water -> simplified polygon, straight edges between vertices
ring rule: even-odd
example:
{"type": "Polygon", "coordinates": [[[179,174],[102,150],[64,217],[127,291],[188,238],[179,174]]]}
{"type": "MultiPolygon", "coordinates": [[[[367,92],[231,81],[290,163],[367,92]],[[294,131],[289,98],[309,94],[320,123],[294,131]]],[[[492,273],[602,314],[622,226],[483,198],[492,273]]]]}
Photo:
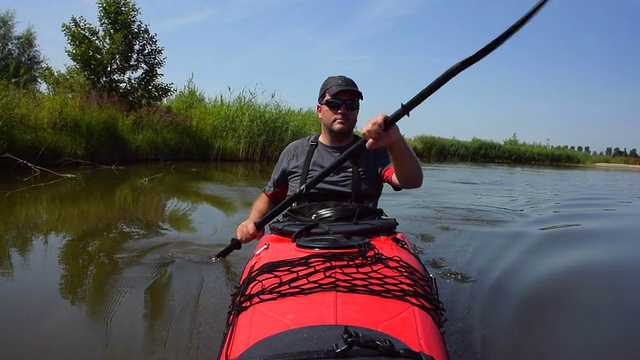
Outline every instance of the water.
{"type": "MultiPolygon", "coordinates": [[[[249,244],[222,261],[212,262],[209,258],[226,246],[238,222],[242,221],[269,175],[270,166],[191,164],[181,163],[120,168],[56,170],[77,175],[69,179],[46,173],[2,171],[0,182],[0,358],[79,358],[104,359],[175,358],[202,359],[216,356],[221,340],[231,293],[254,244],[249,244]]],[[[452,359],[635,359],[640,353],[640,282],[635,278],[640,269],[637,223],[640,212],[640,173],[609,170],[460,165],[424,165],[425,183],[421,189],[395,192],[387,188],[379,204],[389,216],[396,217],[437,279],[442,300],[447,308],[446,338],[452,359]]]]}

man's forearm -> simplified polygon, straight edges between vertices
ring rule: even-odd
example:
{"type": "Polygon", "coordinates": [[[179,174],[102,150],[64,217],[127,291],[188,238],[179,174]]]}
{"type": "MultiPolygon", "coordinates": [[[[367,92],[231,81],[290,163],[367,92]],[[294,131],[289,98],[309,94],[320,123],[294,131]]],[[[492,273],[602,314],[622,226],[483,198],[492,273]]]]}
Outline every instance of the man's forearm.
{"type": "Polygon", "coordinates": [[[392,164],[394,168],[394,176],[398,186],[402,188],[417,188],[421,186],[423,181],[423,174],[419,159],[417,157],[408,145],[404,139],[397,141],[388,148],[392,164]]]}
{"type": "Polygon", "coordinates": [[[256,222],[259,220],[271,210],[275,205],[263,192],[256,200],[253,205],[249,215],[248,220],[251,220],[252,222],[256,222]]]}

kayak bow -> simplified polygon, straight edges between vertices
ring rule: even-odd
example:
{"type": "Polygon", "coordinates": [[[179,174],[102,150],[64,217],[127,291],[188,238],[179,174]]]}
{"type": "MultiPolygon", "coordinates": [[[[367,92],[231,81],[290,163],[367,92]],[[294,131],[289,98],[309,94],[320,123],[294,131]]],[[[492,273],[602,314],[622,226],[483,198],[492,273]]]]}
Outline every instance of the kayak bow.
{"type": "Polygon", "coordinates": [[[412,250],[409,241],[404,234],[396,231],[396,219],[382,218],[355,222],[335,222],[322,224],[291,222],[275,222],[270,225],[271,233],[263,237],[245,268],[238,289],[233,296],[228,318],[226,331],[219,359],[358,359],[374,357],[380,359],[447,359],[446,345],[441,331],[444,309],[439,299],[435,281],[412,250]]]}

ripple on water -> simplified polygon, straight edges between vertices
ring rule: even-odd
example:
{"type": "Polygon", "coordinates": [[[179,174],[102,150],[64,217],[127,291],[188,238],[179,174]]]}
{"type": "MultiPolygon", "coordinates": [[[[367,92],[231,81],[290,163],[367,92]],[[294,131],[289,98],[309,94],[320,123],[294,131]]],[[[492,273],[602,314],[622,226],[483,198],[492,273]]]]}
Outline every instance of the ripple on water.
{"type": "Polygon", "coordinates": [[[638,244],[630,239],[619,239],[615,241],[605,241],[606,232],[598,233],[572,230],[572,237],[562,236],[545,236],[529,243],[507,261],[508,265],[489,283],[484,297],[479,299],[477,326],[482,333],[503,334],[499,336],[486,336],[477,340],[484,345],[481,358],[502,359],[593,359],[600,358],[635,359],[640,352],[640,310],[635,299],[640,295],[640,284],[637,280],[640,265],[637,260],[638,244]]]}

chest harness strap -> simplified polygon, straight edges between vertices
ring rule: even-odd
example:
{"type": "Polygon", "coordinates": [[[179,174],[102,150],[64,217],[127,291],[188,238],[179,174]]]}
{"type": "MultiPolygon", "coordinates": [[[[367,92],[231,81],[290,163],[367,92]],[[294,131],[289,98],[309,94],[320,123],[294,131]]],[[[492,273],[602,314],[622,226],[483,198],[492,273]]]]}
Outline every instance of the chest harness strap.
{"type": "MultiPolygon", "coordinates": [[[[352,165],[352,182],[351,201],[354,203],[358,203],[359,195],[361,189],[360,168],[360,160],[359,156],[360,152],[356,152],[350,160],[352,165]]],[[[320,134],[316,134],[311,139],[309,148],[307,152],[300,179],[300,188],[306,183],[310,165],[313,155],[318,145],[318,141],[320,134]]],[[[353,144],[358,141],[358,137],[354,135],[353,144]]]]}

